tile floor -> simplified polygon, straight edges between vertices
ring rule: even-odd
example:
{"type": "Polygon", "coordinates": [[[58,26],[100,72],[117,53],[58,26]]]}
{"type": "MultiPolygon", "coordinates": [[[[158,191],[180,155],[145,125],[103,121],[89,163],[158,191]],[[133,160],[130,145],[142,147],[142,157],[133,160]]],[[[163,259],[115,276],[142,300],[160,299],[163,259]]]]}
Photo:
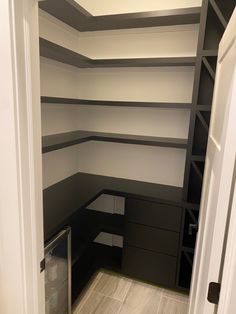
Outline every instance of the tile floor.
{"type": "Polygon", "coordinates": [[[100,271],[93,279],[81,298],[74,307],[73,314],[154,314],[187,314],[188,308],[188,298],[186,295],[140,282],[112,273],[104,271],[100,271]]]}

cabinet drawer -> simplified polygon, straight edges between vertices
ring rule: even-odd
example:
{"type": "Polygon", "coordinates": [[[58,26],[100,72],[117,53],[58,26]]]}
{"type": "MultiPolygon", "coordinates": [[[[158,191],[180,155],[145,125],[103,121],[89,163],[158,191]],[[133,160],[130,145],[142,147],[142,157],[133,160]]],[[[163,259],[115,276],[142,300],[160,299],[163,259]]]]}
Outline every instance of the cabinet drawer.
{"type": "Polygon", "coordinates": [[[138,278],[142,280],[149,281],[155,284],[158,284],[173,288],[175,285],[175,280],[177,259],[173,257],[133,247],[125,246],[123,250],[123,254],[122,271],[127,275],[132,276],[138,278]]]}
{"type": "Polygon", "coordinates": [[[151,227],[131,223],[127,223],[125,227],[125,238],[124,240],[126,245],[145,249],[150,250],[161,253],[170,255],[177,256],[178,247],[179,239],[179,234],[175,232],[164,230],[158,229],[151,227]]]}
{"type": "Polygon", "coordinates": [[[125,216],[127,221],[132,222],[138,223],[159,228],[166,229],[174,231],[179,232],[181,223],[182,208],[180,207],[167,205],[165,204],[160,204],[155,202],[145,201],[131,198],[127,198],[126,201],[125,216]]]}

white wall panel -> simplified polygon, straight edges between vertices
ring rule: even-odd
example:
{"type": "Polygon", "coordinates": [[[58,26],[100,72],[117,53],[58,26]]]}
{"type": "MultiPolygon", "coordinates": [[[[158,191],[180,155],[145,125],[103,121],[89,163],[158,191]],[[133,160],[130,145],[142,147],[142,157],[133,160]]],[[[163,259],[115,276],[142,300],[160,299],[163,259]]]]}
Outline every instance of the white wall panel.
{"type": "Polygon", "coordinates": [[[78,129],[85,130],[90,130],[104,132],[144,135],[155,136],[187,138],[188,134],[190,111],[188,110],[163,109],[151,108],[109,107],[95,106],[79,106],[78,111],[78,129]]]}
{"type": "Polygon", "coordinates": [[[166,1],[160,0],[119,0],[120,1],[114,0],[101,0],[97,1],[91,0],[76,0],[77,2],[93,15],[101,15],[114,14],[136,12],[143,12],[147,11],[160,10],[180,8],[189,7],[200,6],[202,2],[201,0],[170,0],[166,1]]]}
{"type": "Polygon", "coordinates": [[[66,132],[73,131],[78,129],[78,107],[76,106],[71,105],[53,104],[42,104],[41,108],[42,116],[42,135],[48,135],[66,132]]]}
{"type": "Polygon", "coordinates": [[[78,172],[78,146],[73,146],[71,147],[55,151],[49,153],[43,154],[43,189],[54,184],[78,172]]]}
{"type": "Polygon", "coordinates": [[[87,69],[79,69],[78,86],[78,97],[88,99],[121,100],[146,101],[181,102],[191,102],[192,98],[192,94],[194,74],[194,67],[183,67],[157,68],[151,67],[149,68],[131,68],[87,69]]]}
{"type": "Polygon", "coordinates": [[[155,57],[191,56],[195,56],[197,48],[198,28],[199,27],[196,23],[195,25],[187,25],[163,27],[156,27],[139,29],[106,31],[88,32],[82,36],[80,36],[78,48],[79,52],[93,59],[112,58],[132,58],[155,57]]]}
{"type": "Polygon", "coordinates": [[[40,75],[41,95],[45,96],[67,97],[76,98],[78,95],[78,71],[76,67],[71,66],[60,63],[46,58],[40,57],[40,75]]]}
{"type": "Polygon", "coordinates": [[[95,142],[91,142],[87,143],[84,143],[78,146],[78,170],[82,172],[118,177],[136,180],[170,185],[175,186],[183,186],[183,178],[185,162],[186,152],[184,149],[179,149],[133,145],[115,143],[95,142]]]}

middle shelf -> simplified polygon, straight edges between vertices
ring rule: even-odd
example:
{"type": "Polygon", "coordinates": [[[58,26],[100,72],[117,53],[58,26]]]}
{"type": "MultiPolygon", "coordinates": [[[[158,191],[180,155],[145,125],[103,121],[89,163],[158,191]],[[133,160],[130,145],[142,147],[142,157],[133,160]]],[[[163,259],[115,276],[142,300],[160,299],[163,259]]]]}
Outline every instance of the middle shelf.
{"type": "MultiPolygon", "coordinates": [[[[101,106],[106,106],[129,107],[144,107],[148,108],[179,109],[191,109],[192,104],[190,103],[176,102],[177,103],[169,102],[152,102],[142,101],[110,100],[102,100],[88,99],[68,98],[49,96],[41,96],[41,103],[44,104],[57,104],[74,105],[78,105],[101,106]]],[[[211,107],[209,106],[201,106],[201,110],[207,110],[209,109],[204,107],[211,107]]]]}
{"type": "Polygon", "coordinates": [[[110,59],[92,59],[82,55],[64,47],[40,37],[40,56],[44,57],[60,62],[81,68],[93,68],[116,67],[162,67],[191,66],[195,66],[196,62],[196,56],[180,57],[166,57],[144,58],[132,58],[110,59]]]}
{"type": "Polygon", "coordinates": [[[159,137],[151,136],[135,135],[127,134],[107,133],[103,132],[87,131],[80,130],[58,134],[43,136],[42,141],[42,152],[45,153],[71,146],[90,141],[100,141],[131,144],[141,145],[156,146],[177,148],[186,149],[188,144],[188,139],[177,138],[159,137]]]}

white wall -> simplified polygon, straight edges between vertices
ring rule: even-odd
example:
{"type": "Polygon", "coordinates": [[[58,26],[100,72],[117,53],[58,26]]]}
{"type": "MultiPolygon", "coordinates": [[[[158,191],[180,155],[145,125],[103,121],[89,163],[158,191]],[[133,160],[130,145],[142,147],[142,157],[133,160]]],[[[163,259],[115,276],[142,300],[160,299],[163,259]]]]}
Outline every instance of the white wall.
{"type": "MultiPolygon", "coordinates": [[[[169,102],[191,102],[194,74],[194,67],[146,68],[115,68],[93,69],[80,69],[41,57],[41,95],[51,96],[88,99],[169,102]]],[[[91,142],[43,155],[44,179],[44,188],[78,171],[164,184],[182,187],[186,150],[100,142],[91,142]]],[[[196,56],[198,25],[187,25],[175,27],[160,27],[128,30],[80,33],[42,11],[40,17],[40,36],[93,58],[153,57],[178,56],[196,56]]],[[[186,138],[188,133],[190,110],[183,109],[138,108],[95,106],[80,106],[53,104],[42,104],[42,121],[43,135],[65,132],[79,129],[106,132],[186,138]]]]}
{"type": "Polygon", "coordinates": [[[189,7],[200,6],[202,2],[201,0],[170,0],[166,1],[160,0],[128,0],[101,0],[97,1],[91,0],[76,0],[77,2],[93,15],[98,15],[117,14],[122,13],[143,12],[147,11],[160,10],[171,9],[189,7]]]}

